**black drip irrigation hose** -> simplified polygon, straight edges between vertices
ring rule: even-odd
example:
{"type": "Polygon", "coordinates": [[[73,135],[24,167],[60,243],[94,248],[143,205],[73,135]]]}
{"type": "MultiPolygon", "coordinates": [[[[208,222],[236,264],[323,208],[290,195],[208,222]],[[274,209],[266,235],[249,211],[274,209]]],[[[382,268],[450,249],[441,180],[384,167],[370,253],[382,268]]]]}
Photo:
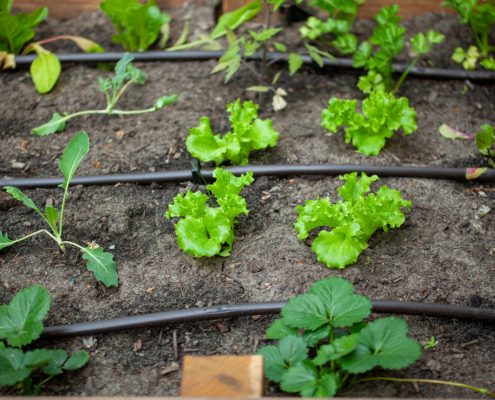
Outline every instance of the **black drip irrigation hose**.
{"type": "MultiPolygon", "coordinates": [[[[177,310],[134,316],[121,317],[114,319],[72,324],[68,325],[46,327],[42,335],[43,338],[57,338],[106,333],[126,330],[158,327],[173,324],[203,321],[255,315],[277,314],[287,302],[279,301],[277,302],[251,303],[243,304],[225,305],[177,310]]],[[[373,312],[377,313],[414,315],[428,317],[451,318],[495,323],[495,309],[422,303],[393,301],[382,301],[372,300],[373,312]]]]}
{"type": "MultiPolygon", "coordinates": [[[[495,169],[487,169],[477,178],[468,178],[470,168],[415,167],[383,166],[348,165],[321,164],[275,165],[250,165],[239,167],[229,167],[223,168],[238,176],[252,170],[255,177],[266,176],[276,176],[281,177],[307,175],[314,175],[335,176],[352,172],[363,172],[369,175],[375,174],[381,177],[444,179],[463,181],[474,179],[478,182],[495,183],[495,169]]],[[[146,173],[118,174],[95,176],[82,176],[76,177],[71,181],[71,185],[111,185],[123,183],[145,184],[179,182],[191,180],[200,182],[213,180],[213,169],[200,170],[196,167],[191,170],[181,170],[146,173]]],[[[0,180],[0,187],[13,186],[20,188],[45,188],[56,187],[63,182],[63,178],[5,178],[0,180]]]]}
{"type": "MultiPolygon", "coordinates": [[[[136,61],[143,62],[166,61],[205,61],[219,58],[225,53],[222,51],[179,51],[175,52],[159,51],[150,51],[146,52],[132,53],[136,61]]],[[[420,67],[414,67],[410,72],[410,76],[439,79],[450,79],[473,80],[480,81],[487,80],[495,80],[495,72],[491,71],[467,71],[459,69],[420,67]]],[[[56,54],[60,61],[64,63],[88,63],[115,62],[121,59],[124,54],[123,52],[107,52],[103,53],[78,53],[56,54]]],[[[353,60],[349,58],[322,58],[324,66],[337,68],[354,69],[353,64],[353,60]]],[[[15,57],[16,65],[23,66],[29,66],[38,55],[21,55],[15,57]]],[[[267,60],[271,62],[288,61],[288,55],[284,53],[271,52],[267,56],[267,60]]],[[[399,74],[404,72],[409,66],[405,64],[393,64],[393,71],[399,74]]],[[[262,54],[258,52],[246,58],[249,60],[258,61],[262,60],[262,54]]],[[[315,64],[309,55],[301,55],[304,64],[315,64]]]]}

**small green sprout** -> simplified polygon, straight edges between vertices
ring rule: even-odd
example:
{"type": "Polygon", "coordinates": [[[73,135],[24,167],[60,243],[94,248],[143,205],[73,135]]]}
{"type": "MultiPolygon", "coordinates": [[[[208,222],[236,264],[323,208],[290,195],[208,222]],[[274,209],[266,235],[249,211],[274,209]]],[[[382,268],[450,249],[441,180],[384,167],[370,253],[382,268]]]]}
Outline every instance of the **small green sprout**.
{"type": "Polygon", "coordinates": [[[425,350],[432,349],[436,348],[438,346],[438,342],[435,337],[436,336],[431,336],[431,337],[426,343],[423,347],[425,350]]]}

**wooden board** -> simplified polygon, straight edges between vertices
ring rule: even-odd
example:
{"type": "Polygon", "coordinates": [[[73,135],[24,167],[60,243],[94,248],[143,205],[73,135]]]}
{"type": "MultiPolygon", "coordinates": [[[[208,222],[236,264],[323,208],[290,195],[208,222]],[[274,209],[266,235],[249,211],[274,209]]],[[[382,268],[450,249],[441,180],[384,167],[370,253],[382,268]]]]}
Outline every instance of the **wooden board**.
{"type": "Polygon", "coordinates": [[[184,356],[181,388],[181,397],[196,397],[257,398],[262,396],[263,386],[263,356],[254,355],[250,356],[184,356]]]}
{"type": "MultiPolygon", "coordinates": [[[[452,12],[452,10],[441,6],[442,0],[367,0],[360,10],[359,16],[366,18],[372,17],[384,6],[388,6],[394,4],[398,4],[400,7],[400,14],[405,17],[421,15],[430,12],[452,12]]],[[[223,12],[231,11],[253,0],[223,0],[222,6],[223,12]]]]}

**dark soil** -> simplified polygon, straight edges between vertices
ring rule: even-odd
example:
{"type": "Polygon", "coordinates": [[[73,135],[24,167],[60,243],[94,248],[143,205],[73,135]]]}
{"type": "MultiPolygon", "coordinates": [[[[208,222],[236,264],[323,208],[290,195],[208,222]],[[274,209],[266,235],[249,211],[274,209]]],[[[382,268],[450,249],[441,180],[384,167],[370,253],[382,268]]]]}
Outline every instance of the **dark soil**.
{"type": "MultiPolygon", "coordinates": [[[[375,299],[391,299],[495,307],[495,187],[438,180],[406,179],[385,179],[381,182],[402,191],[404,197],[414,205],[403,228],[375,235],[355,265],[343,271],[330,270],[317,261],[308,243],[298,241],[292,226],[297,214],[294,207],[308,199],[329,195],[335,201],[338,178],[305,178],[283,179],[261,178],[244,191],[251,213],[239,220],[233,252],[230,258],[194,259],[184,254],[176,244],[173,223],[164,218],[165,209],[179,191],[202,189],[195,184],[72,188],[67,211],[65,236],[78,243],[94,241],[107,248],[111,246],[119,268],[120,288],[108,289],[97,283],[76,250],[61,255],[54,244],[41,237],[5,250],[0,257],[0,302],[7,303],[19,289],[36,283],[47,287],[54,300],[47,324],[55,325],[190,307],[243,302],[285,299],[307,289],[314,281],[333,274],[351,279],[359,292],[375,299]],[[482,205],[493,210],[483,217],[476,216],[482,205]]],[[[72,134],[84,129],[90,134],[92,148],[79,173],[91,174],[188,168],[191,162],[183,144],[189,128],[197,125],[201,116],[210,116],[217,131],[228,128],[225,104],[245,95],[244,88],[255,84],[245,69],[227,86],[220,75],[210,75],[214,61],[182,63],[150,63],[138,65],[150,76],[145,86],[134,87],[122,101],[122,108],[144,108],[162,94],[179,93],[181,102],[158,113],[131,118],[86,117],[69,121],[66,133],[45,138],[32,137],[29,129],[47,121],[54,111],[69,112],[104,106],[96,78],[105,74],[92,66],[66,65],[57,88],[50,95],[37,96],[26,70],[0,75],[2,94],[0,129],[0,176],[58,176],[56,162],[72,134]]],[[[276,115],[267,108],[263,113],[282,134],[277,148],[252,155],[251,163],[364,163],[380,165],[471,166],[483,163],[472,143],[446,141],[436,131],[444,121],[461,130],[474,131],[483,123],[494,123],[495,87],[467,82],[409,79],[401,90],[418,112],[418,131],[408,138],[396,134],[379,157],[366,158],[344,143],[343,134],[328,136],[320,126],[320,114],[330,97],[357,98],[356,74],[340,71],[316,71],[308,67],[290,80],[285,71],[279,84],[289,92],[287,108],[276,115]]],[[[181,358],[188,354],[250,354],[265,343],[264,331],[273,317],[264,317],[185,325],[65,340],[50,344],[73,350],[85,347],[91,350],[91,361],[84,370],[49,382],[46,394],[111,395],[177,395],[179,390],[181,358]],[[178,357],[174,354],[173,335],[177,335],[178,357]],[[134,351],[137,342],[142,340],[142,349],[134,351]]],[[[495,389],[495,333],[492,325],[415,317],[407,317],[412,336],[423,343],[435,335],[440,344],[409,369],[392,375],[455,380],[495,389]]],[[[343,395],[418,397],[477,397],[470,392],[444,387],[374,383],[363,385],[343,395]]],[[[435,27],[447,34],[446,50],[435,51],[431,62],[443,66],[452,48],[467,38],[452,16],[430,15],[405,22],[414,31],[435,27]]],[[[0,196],[0,229],[15,238],[42,226],[31,211],[0,196]]],[[[58,23],[49,21],[43,33],[80,33],[98,38],[108,47],[111,28],[99,13],[58,23]]],[[[50,199],[59,205],[61,190],[27,190],[40,205],[50,199]]],[[[267,394],[279,394],[275,386],[268,386],[267,394]]]]}

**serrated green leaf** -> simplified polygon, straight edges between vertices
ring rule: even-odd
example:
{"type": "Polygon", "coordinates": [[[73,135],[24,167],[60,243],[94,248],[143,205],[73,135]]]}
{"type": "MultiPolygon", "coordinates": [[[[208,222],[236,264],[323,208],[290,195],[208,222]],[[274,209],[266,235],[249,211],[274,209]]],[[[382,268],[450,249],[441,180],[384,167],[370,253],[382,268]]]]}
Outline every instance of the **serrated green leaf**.
{"type": "Polygon", "coordinates": [[[298,393],[303,397],[333,397],[337,390],[337,376],[332,373],[324,371],[319,373],[314,365],[310,361],[306,361],[288,369],[284,374],[282,378],[281,385],[282,390],[291,393],[298,393]]]}
{"type": "Polygon", "coordinates": [[[42,372],[47,375],[58,375],[63,373],[62,366],[69,356],[65,350],[58,349],[51,351],[51,356],[48,364],[43,367],[42,372]]]}
{"type": "Polygon", "coordinates": [[[31,198],[30,198],[19,189],[15,187],[10,186],[6,186],[5,188],[4,186],[5,191],[11,195],[14,199],[21,202],[27,207],[34,210],[39,214],[41,214],[41,211],[31,198]]]}
{"type": "Polygon", "coordinates": [[[263,7],[263,2],[260,0],[255,0],[233,11],[223,14],[219,19],[213,31],[210,36],[214,39],[218,39],[226,34],[228,30],[234,30],[246,22],[250,20],[260,13],[263,7]]]}
{"type": "Polygon", "coordinates": [[[288,326],[284,323],[283,319],[277,319],[269,326],[266,332],[266,337],[273,340],[277,339],[281,339],[286,336],[291,335],[296,336],[298,332],[297,329],[288,326]]]}
{"type": "Polygon", "coordinates": [[[238,195],[244,187],[249,186],[254,180],[252,171],[238,177],[233,174],[229,171],[224,170],[220,168],[216,168],[213,172],[213,177],[215,178],[215,182],[213,184],[207,185],[207,189],[214,194],[218,201],[230,194],[238,195]]]}
{"type": "Polygon", "coordinates": [[[338,189],[338,194],[345,200],[354,203],[360,199],[364,195],[370,191],[371,185],[375,182],[379,180],[379,178],[376,174],[369,177],[364,173],[362,173],[359,179],[357,172],[352,172],[354,173],[347,174],[343,176],[339,176],[339,179],[345,181],[345,184],[338,189]]]}
{"type": "Polygon", "coordinates": [[[30,74],[37,91],[41,94],[44,94],[50,92],[58,81],[61,71],[61,64],[56,55],[44,50],[40,51],[37,50],[38,57],[33,61],[30,67],[30,74]]]}
{"type": "Polygon", "coordinates": [[[253,39],[259,42],[264,42],[270,39],[281,31],[282,31],[282,28],[270,28],[268,29],[263,29],[263,30],[259,32],[249,31],[249,33],[253,39]]]}
{"type": "Polygon", "coordinates": [[[0,387],[14,385],[28,378],[32,371],[32,369],[23,365],[24,355],[21,349],[9,348],[0,349],[0,387]]]}
{"type": "Polygon", "coordinates": [[[295,53],[291,53],[289,56],[289,68],[290,74],[291,76],[295,74],[302,66],[303,64],[303,60],[301,56],[295,53]]]}
{"type": "Polygon", "coordinates": [[[300,328],[308,330],[315,330],[329,322],[329,318],[325,304],[321,300],[318,296],[311,294],[304,294],[296,297],[288,301],[288,302],[282,310],[281,313],[285,323],[289,326],[295,328],[300,328]]]}
{"type": "Polygon", "coordinates": [[[86,351],[78,351],[71,355],[68,360],[64,363],[63,368],[65,370],[77,370],[81,368],[85,365],[86,365],[89,360],[89,353],[86,351]]]}
{"type": "Polygon", "coordinates": [[[399,369],[407,367],[417,360],[421,355],[421,346],[415,341],[407,336],[408,328],[407,323],[399,318],[390,317],[377,320],[370,323],[358,333],[358,346],[352,354],[338,360],[343,369],[351,373],[362,373],[370,370],[378,366],[387,369],[399,369]]]}
{"type": "Polygon", "coordinates": [[[308,349],[306,344],[302,338],[294,335],[290,335],[282,338],[277,346],[266,346],[260,349],[257,354],[263,355],[264,361],[264,370],[267,378],[276,382],[280,382],[285,372],[291,367],[301,362],[307,358],[308,354],[308,349]]]}
{"type": "Polygon", "coordinates": [[[318,347],[317,356],[311,361],[317,366],[321,366],[331,361],[336,360],[352,352],[357,347],[358,343],[358,334],[351,334],[334,340],[329,344],[318,347]]]}
{"type": "MultiPolygon", "coordinates": [[[[491,150],[495,144],[495,130],[491,125],[485,124],[480,127],[480,131],[476,135],[475,139],[476,145],[481,154],[486,155],[490,155],[491,150]]],[[[495,150],[493,154],[495,157],[495,150]]]]}
{"type": "Polygon", "coordinates": [[[49,122],[32,129],[32,133],[42,137],[47,136],[51,134],[61,132],[65,129],[66,123],[66,115],[63,116],[56,112],[52,116],[51,120],[49,122]]]}
{"type": "Polygon", "coordinates": [[[426,34],[424,33],[419,33],[411,39],[411,55],[414,57],[419,57],[417,56],[428,54],[434,44],[439,44],[443,42],[446,37],[442,34],[433,30],[429,30],[426,34]]]}
{"type": "Polygon", "coordinates": [[[4,233],[0,231],[0,251],[14,244],[15,241],[10,239],[7,234],[4,234],[4,233]]]}
{"type": "Polygon", "coordinates": [[[12,54],[19,54],[24,47],[35,35],[34,28],[42,22],[48,16],[48,9],[45,7],[40,8],[29,14],[24,13],[10,14],[11,10],[12,2],[8,0],[2,6],[3,10],[0,10],[0,51],[5,51],[12,54]]]}
{"type": "Polygon", "coordinates": [[[0,338],[6,339],[9,345],[19,347],[28,344],[37,339],[41,335],[43,328],[42,322],[49,310],[51,302],[49,292],[41,286],[32,286],[18,292],[9,304],[0,306],[0,338]]]}
{"type": "Polygon", "coordinates": [[[112,254],[106,252],[100,247],[93,248],[88,246],[84,250],[83,257],[87,262],[87,269],[93,272],[97,280],[101,282],[106,286],[109,287],[113,286],[118,287],[119,282],[118,278],[117,267],[112,254]]]}
{"type": "Polygon", "coordinates": [[[63,154],[58,164],[59,168],[64,176],[64,182],[58,186],[66,190],[67,190],[80,164],[89,151],[89,138],[86,132],[81,131],[72,138],[64,150],[63,154]]]}

